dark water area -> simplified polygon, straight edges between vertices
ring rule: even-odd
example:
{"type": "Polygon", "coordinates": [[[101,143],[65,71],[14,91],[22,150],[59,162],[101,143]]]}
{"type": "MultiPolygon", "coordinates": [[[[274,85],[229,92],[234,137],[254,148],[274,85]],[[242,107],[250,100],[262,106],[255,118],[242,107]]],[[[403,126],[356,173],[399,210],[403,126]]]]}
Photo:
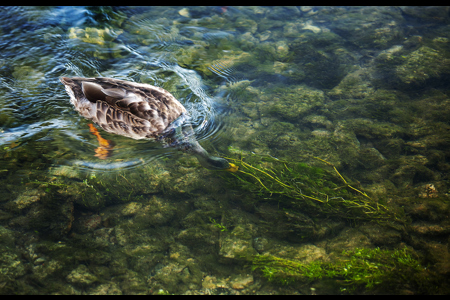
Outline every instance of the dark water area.
{"type": "Polygon", "coordinates": [[[203,7],[0,7],[0,294],[448,294],[450,290],[450,193],[450,9],[446,7],[243,7],[215,6],[203,7]],[[136,140],[97,129],[102,137],[116,144],[107,159],[95,155],[99,145],[86,120],[75,111],[59,77],[104,77],[153,85],[171,92],[188,111],[196,139],[212,155],[225,158],[240,168],[237,172],[216,171],[203,168],[194,156],[154,140],[136,140]]]}

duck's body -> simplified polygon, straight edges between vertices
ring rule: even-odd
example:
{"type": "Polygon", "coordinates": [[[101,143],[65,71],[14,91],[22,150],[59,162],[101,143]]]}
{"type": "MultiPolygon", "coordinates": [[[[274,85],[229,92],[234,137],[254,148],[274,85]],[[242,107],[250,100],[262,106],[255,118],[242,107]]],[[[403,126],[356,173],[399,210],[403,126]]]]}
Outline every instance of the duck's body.
{"type": "Polygon", "coordinates": [[[170,144],[176,145],[181,149],[195,154],[202,165],[211,169],[229,169],[231,172],[234,165],[228,163],[225,159],[212,157],[198,144],[194,137],[190,126],[181,126],[182,121],[188,116],[187,111],[179,101],[167,91],[161,88],[149,85],[108,78],[86,78],[76,77],[72,78],[62,77],[61,80],[76,110],[84,117],[92,121],[108,132],[136,139],[159,139],[166,138],[170,140],[170,144]],[[183,133],[176,135],[174,134],[175,128],[183,129],[183,133]]]}
{"type": "Polygon", "coordinates": [[[76,77],[72,78],[62,77],[61,81],[65,86],[67,92],[71,98],[71,102],[79,113],[84,117],[92,121],[108,132],[125,136],[135,139],[154,139],[162,135],[172,122],[179,118],[182,114],[186,114],[186,110],[180,102],[172,95],[164,89],[146,84],[135,83],[121,80],[106,78],[86,78],[76,77]]]}

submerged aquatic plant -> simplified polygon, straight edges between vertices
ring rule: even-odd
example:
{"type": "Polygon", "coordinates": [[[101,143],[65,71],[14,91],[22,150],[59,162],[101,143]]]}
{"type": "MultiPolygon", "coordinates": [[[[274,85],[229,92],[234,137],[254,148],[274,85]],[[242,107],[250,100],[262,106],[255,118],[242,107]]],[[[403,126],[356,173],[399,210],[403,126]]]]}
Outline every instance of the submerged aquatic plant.
{"type": "Polygon", "coordinates": [[[409,284],[415,287],[420,291],[426,292],[431,286],[427,284],[431,279],[427,270],[421,265],[408,248],[405,247],[401,249],[391,250],[356,248],[352,250],[342,252],[342,257],[334,262],[315,261],[305,264],[299,262],[268,255],[258,255],[253,258],[252,265],[252,271],[259,270],[267,280],[285,284],[289,284],[298,281],[302,282],[315,280],[325,278],[334,279],[338,279],[341,284],[340,288],[342,292],[348,292],[359,287],[363,287],[370,290],[376,287],[387,287],[396,285],[409,284]]]}
{"type": "Polygon", "coordinates": [[[277,198],[278,201],[286,201],[295,206],[301,206],[304,211],[307,206],[311,212],[318,214],[324,213],[331,214],[351,220],[373,220],[379,223],[389,223],[396,222],[405,223],[403,216],[399,211],[374,200],[364,192],[350,185],[347,181],[332,164],[318,157],[313,157],[331,167],[333,171],[331,172],[321,168],[310,166],[304,163],[279,160],[270,156],[255,155],[246,158],[247,162],[242,159],[226,158],[239,166],[239,171],[231,174],[238,180],[233,183],[252,192],[264,197],[276,195],[281,195],[288,198],[277,198]]]}
{"type": "Polygon", "coordinates": [[[224,225],[221,223],[217,223],[217,221],[215,219],[211,218],[209,218],[212,223],[213,223],[214,227],[218,228],[219,230],[223,232],[228,230],[225,225],[224,225]]]}

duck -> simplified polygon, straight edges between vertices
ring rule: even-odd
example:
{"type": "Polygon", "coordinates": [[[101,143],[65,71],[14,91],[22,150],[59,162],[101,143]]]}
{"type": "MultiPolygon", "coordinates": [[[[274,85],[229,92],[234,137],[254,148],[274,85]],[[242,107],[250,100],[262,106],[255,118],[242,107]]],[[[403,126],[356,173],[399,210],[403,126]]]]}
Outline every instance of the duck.
{"type": "MultiPolygon", "coordinates": [[[[77,77],[61,77],[60,80],[70,98],[71,103],[81,116],[91,121],[107,132],[139,140],[140,139],[157,140],[161,141],[167,146],[175,147],[183,151],[194,155],[203,167],[213,170],[224,170],[232,172],[236,172],[239,168],[225,159],[210,155],[196,140],[192,126],[188,124],[189,114],[184,106],[169,92],[162,88],[143,83],[139,83],[104,77],[89,78],[77,77]]],[[[94,125],[89,124],[90,132],[97,136],[100,146],[96,151],[96,156],[103,159],[109,156],[114,146],[114,143],[101,137],[99,132],[94,125]]]]}

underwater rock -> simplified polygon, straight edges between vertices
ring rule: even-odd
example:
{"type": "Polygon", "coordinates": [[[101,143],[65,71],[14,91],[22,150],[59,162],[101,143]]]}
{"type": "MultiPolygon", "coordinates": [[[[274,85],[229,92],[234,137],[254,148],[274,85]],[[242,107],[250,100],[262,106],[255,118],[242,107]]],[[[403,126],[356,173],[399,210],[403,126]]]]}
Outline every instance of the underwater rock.
{"type": "Polygon", "coordinates": [[[202,287],[206,289],[224,288],[228,288],[228,284],[227,284],[226,280],[222,279],[217,279],[216,277],[212,276],[206,276],[202,281],[202,287]]]}
{"type": "Polygon", "coordinates": [[[277,74],[286,74],[286,70],[288,70],[290,65],[291,64],[286,63],[278,62],[280,61],[275,61],[273,67],[273,72],[277,74]]]}
{"type": "Polygon", "coordinates": [[[329,256],[324,248],[314,245],[310,244],[298,245],[300,246],[283,243],[273,242],[273,246],[270,250],[263,253],[265,255],[272,255],[278,257],[301,262],[307,264],[313,261],[320,260],[325,261],[329,261],[329,256]]]}
{"type": "Polygon", "coordinates": [[[131,202],[120,206],[122,207],[116,213],[120,216],[126,216],[126,217],[134,215],[138,213],[142,208],[143,204],[138,202],[131,202]]]}
{"type": "Polygon", "coordinates": [[[379,122],[375,120],[363,118],[356,118],[345,121],[345,126],[356,134],[360,140],[364,138],[368,140],[379,138],[385,139],[388,138],[393,138],[401,136],[405,133],[405,129],[399,125],[386,122],[379,122]]]}
{"type": "Polygon", "coordinates": [[[429,237],[434,236],[447,236],[450,232],[450,224],[439,224],[435,224],[421,221],[417,223],[410,226],[411,231],[415,233],[420,235],[429,237]]]}
{"type": "Polygon", "coordinates": [[[183,244],[192,247],[196,250],[202,252],[207,252],[213,250],[218,243],[218,234],[212,229],[213,225],[211,224],[210,228],[206,228],[203,226],[197,226],[193,227],[180,231],[178,235],[177,234],[177,239],[183,244]]]}
{"type": "Polygon", "coordinates": [[[19,255],[18,251],[2,246],[0,248],[1,253],[0,266],[0,293],[5,294],[9,294],[12,289],[13,291],[13,285],[16,279],[26,274],[28,268],[27,265],[22,262],[19,255]]]}
{"type": "Polygon", "coordinates": [[[42,190],[37,189],[33,189],[31,190],[27,190],[19,195],[14,201],[8,203],[7,205],[8,209],[15,211],[19,211],[30,206],[32,204],[39,201],[46,195],[42,190]]]}
{"type": "Polygon", "coordinates": [[[0,246],[4,247],[11,248],[15,245],[14,244],[15,239],[13,231],[10,230],[0,225],[0,246]]]}
{"type": "Polygon", "coordinates": [[[434,198],[439,196],[438,192],[433,184],[425,184],[425,185],[421,187],[421,190],[418,196],[418,197],[423,198],[434,198]]]}
{"type": "Polygon", "coordinates": [[[15,245],[15,235],[13,231],[6,228],[0,225],[0,251],[1,255],[0,262],[0,294],[11,294],[11,292],[17,289],[14,287],[17,283],[17,278],[18,278],[24,275],[28,272],[30,268],[30,264],[25,264],[20,257],[24,257],[24,253],[20,253],[18,249],[15,245]]]}
{"type": "MultiPolygon", "coordinates": [[[[221,56],[220,60],[215,60],[204,65],[208,68],[208,75],[212,72],[220,76],[224,76],[227,80],[229,84],[228,88],[233,90],[242,89],[247,86],[252,82],[243,78],[235,77],[235,72],[234,68],[238,65],[243,64],[255,64],[254,57],[250,52],[235,50],[229,50],[221,56]]],[[[248,38],[243,39],[247,42],[249,42],[248,38]]]]}
{"type": "Polygon", "coordinates": [[[293,242],[303,242],[312,239],[319,239],[323,236],[318,236],[316,230],[317,228],[313,220],[305,214],[293,211],[280,211],[276,205],[263,204],[258,207],[258,212],[267,223],[273,224],[268,228],[266,229],[268,233],[273,235],[274,237],[286,239],[293,242]]]}
{"type": "MultiPolygon", "coordinates": [[[[398,166],[392,174],[392,171],[389,178],[397,187],[402,188],[407,188],[421,182],[427,182],[440,179],[436,176],[440,176],[431,170],[426,166],[428,162],[427,158],[422,155],[412,155],[410,156],[403,156],[399,158],[395,165],[392,165],[392,167],[398,166]]],[[[406,190],[412,195],[415,191],[411,189],[406,190]]]]}
{"type": "Polygon", "coordinates": [[[449,7],[443,6],[400,6],[401,11],[408,16],[419,19],[423,22],[423,21],[431,23],[439,23],[444,22],[448,23],[449,19],[449,7]]]}
{"type": "Polygon", "coordinates": [[[268,240],[266,238],[262,237],[258,237],[253,240],[253,246],[258,253],[262,253],[265,251],[269,250],[271,247],[268,240]]]}
{"type": "Polygon", "coordinates": [[[121,289],[123,294],[138,295],[148,295],[149,291],[145,277],[141,275],[136,272],[127,269],[125,272],[119,275],[115,276],[113,280],[116,284],[120,286],[120,291],[121,289]]]}
{"type": "Polygon", "coordinates": [[[38,232],[50,238],[58,239],[67,234],[71,228],[73,220],[73,204],[70,200],[65,202],[60,199],[51,197],[49,200],[57,201],[59,205],[53,205],[53,206],[39,202],[31,207],[27,212],[26,215],[22,215],[15,218],[10,221],[9,225],[15,227],[31,230],[38,232]]]}
{"type": "Polygon", "coordinates": [[[178,11],[179,16],[180,15],[187,18],[190,18],[190,14],[188,9],[186,8],[184,8],[178,11]]]}
{"type": "Polygon", "coordinates": [[[327,138],[332,134],[329,131],[321,129],[316,129],[312,131],[311,134],[315,137],[327,138]]]}
{"type": "Polygon", "coordinates": [[[259,34],[257,34],[258,39],[259,37],[260,42],[261,42],[265,41],[269,39],[271,35],[271,31],[269,30],[267,30],[259,34]]]}
{"type": "Polygon", "coordinates": [[[220,260],[225,262],[231,259],[236,260],[242,261],[250,260],[252,256],[257,254],[257,251],[253,248],[252,243],[252,239],[248,225],[239,224],[229,233],[222,235],[221,242],[221,247],[219,251],[220,260]]]}
{"type": "Polygon", "coordinates": [[[59,272],[63,270],[64,266],[59,259],[53,259],[43,264],[37,265],[33,268],[33,273],[31,277],[34,281],[35,280],[41,284],[46,284],[44,283],[48,282],[49,278],[54,278],[54,276],[60,276],[59,272]]]}
{"type": "Polygon", "coordinates": [[[305,31],[309,32],[309,34],[318,34],[322,32],[322,30],[320,27],[313,25],[313,20],[309,20],[305,22],[298,22],[300,21],[293,22],[289,22],[284,26],[283,31],[285,37],[292,38],[296,38],[300,36],[304,37],[305,31]]]}
{"type": "Polygon", "coordinates": [[[143,206],[137,211],[130,225],[137,228],[144,228],[150,226],[160,226],[167,223],[171,221],[179,208],[171,203],[166,201],[162,198],[156,196],[152,196],[151,198],[147,200],[143,206]]]}
{"type": "Polygon", "coordinates": [[[305,85],[298,86],[294,86],[291,88],[284,88],[281,90],[275,89],[272,93],[260,96],[261,100],[260,108],[261,116],[268,115],[278,116],[281,119],[297,122],[301,119],[301,117],[307,114],[313,109],[323,105],[325,101],[325,97],[323,91],[312,88],[305,85]],[[298,100],[302,98],[302,102],[298,100]]]}
{"type": "Polygon", "coordinates": [[[360,99],[365,98],[370,95],[374,93],[374,89],[368,77],[370,73],[369,71],[361,68],[359,68],[354,71],[347,74],[340,82],[340,83],[328,92],[327,91],[327,96],[334,100],[339,99],[360,99]]]}
{"type": "Polygon", "coordinates": [[[50,167],[49,170],[49,174],[56,176],[61,176],[71,178],[79,178],[81,177],[80,170],[81,169],[70,166],[57,166],[55,167],[50,167]]]}
{"type": "Polygon", "coordinates": [[[74,43],[76,48],[77,47],[84,50],[81,50],[99,59],[121,58],[123,49],[119,44],[114,42],[118,35],[119,35],[124,31],[120,30],[115,31],[109,28],[101,29],[87,27],[84,29],[73,27],[69,29],[69,39],[74,43]]]}
{"type": "Polygon", "coordinates": [[[376,224],[363,224],[358,229],[362,232],[369,237],[369,238],[374,245],[379,246],[385,245],[386,246],[394,246],[401,242],[402,235],[399,231],[386,227],[381,226],[376,224]]]}
{"type": "Polygon", "coordinates": [[[374,48],[385,49],[403,40],[404,34],[403,27],[404,19],[400,10],[396,7],[378,7],[353,7],[340,9],[333,7],[333,16],[329,19],[328,26],[332,32],[335,32],[342,36],[345,36],[347,41],[355,45],[361,49],[368,49],[373,50],[374,48]]]}
{"type": "Polygon", "coordinates": [[[84,42],[94,44],[103,45],[107,42],[112,41],[118,37],[123,31],[121,30],[115,31],[109,28],[100,29],[88,27],[84,29],[75,27],[69,28],[69,39],[79,39],[84,42]]]}
{"type": "Polygon", "coordinates": [[[283,33],[284,31],[284,36],[289,38],[292,37],[297,37],[299,34],[299,29],[300,25],[299,23],[289,22],[285,25],[284,24],[283,33]]]}
{"type": "Polygon", "coordinates": [[[302,24],[302,28],[301,29],[305,30],[309,30],[317,34],[318,33],[320,33],[322,31],[321,28],[318,27],[313,25],[312,22],[312,20],[308,20],[308,21],[302,24]]]}
{"type": "Polygon", "coordinates": [[[243,31],[252,33],[253,34],[257,31],[258,25],[256,21],[249,19],[245,17],[238,17],[233,25],[237,28],[243,31]]]}
{"type": "Polygon", "coordinates": [[[444,245],[445,244],[435,242],[431,242],[426,244],[426,251],[430,254],[431,261],[435,262],[435,265],[431,268],[435,270],[439,274],[446,275],[447,279],[450,272],[450,253],[448,250],[448,246],[444,245]]]}
{"type": "Polygon", "coordinates": [[[117,284],[113,282],[111,282],[109,283],[101,284],[98,286],[89,290],[88,289],[88,294],[91,295],[122,295],[122,292],[117,284]]]}
{"type": "Polygon", "coordinates": [[[383,165],[386,163],[386,159],[376,148],[372,147],[361,147],[357,160],[366,168],[369,169],[374,169],[383,165]]]}
{"type": "Polygon", "coordinates": [[[439,51],[426,46],[423,46],[418,49],[404,56],[404,63],[396,67],[395,73],[401,83],[408,85],[412,84],[419,85],[426,83],[428,79],[438,79],[445,74],[450,74],[450,59],[447,58],[439,51]]]}
{"type": "Polygon", "coordinates": [[[239,35],[236,40],[237,40],[239,44],[241,49],[245,51],[253,51],[255,48],[259,43],[258,39],[253,36],[252,33],[248,32],[245,33],[240,35],[239,35]]]}
{"type": "MultiPolygon", "coordinates": [[[[136,236],[138,237],[133,237],[129,240],[136,242],[142,242],[138,244],[129,244],[124,246],[123,252],[130,257],[152,255],[152,253],[156,253],[164,251],[167,247],[165,242],[161,240],[156,237],[149,237],[145,238],[136,236]]],[[[119,244],[123,244],[120,242],[119,240],[119,244]]]]}
{"type": "Polygon", "coordinates": [[[276,59],[281,60],[282,60],[288,56],[289,52],[289,47],[285,40],[284,42],[283,40],[281,41],[276,42],[275,46],[276,48],[276,59]]]}
{"type": "Polygon", "coordinates": [[[97,227],[101,225],[102,219],[100,215],[94,214],[96,215],[86,215],[81,217],[76,220],[74,226],[74,230],[84,233],[90,231],[94,231],[97,227]]]}
{"type": "Polygon", "coordinates": [[[252,275],[251,274],[247,274],[245,275],[242,274],[238,275],[232,279],[231,278],[230,284],[232,288],[237,290],[241,290],[253,284],[254,280],[252,275]]]}
{"type": "Polygon", "coordinates": [[[351,250],[355,248],[369,248],[374,247],[369,239],[369,238],[358,230],[353,228],[346,228],[341,231],[339,235],[331,239],[326,241],[324,245],[328,253],[333,252],[340,253],[344,250],[351,250]]]}
{"type": "Polygon", "coordinates": [[[323,129],[323,128],[332,130],[332,122],[322,115],[308,115],[308,116],[302,119],[301,123],[310,126],[315,129],[323,129]]]}
{"type": "Polygon", "coordinates": [[[181,263],[175,262],[171,262],[165,265],[160,264],[155,267],[155,271],[151,273],[155,273],[149,277],[148,283],[152,285],[162,284],[166,290],[172,292],[176,292],[180,293],[184,292],[188,289],[197,289],[201,286],[202,282],[202,273],[198,264],[196,260],[192,258],[187,258],[181,263]]]}
{"type": "Polygon", "coordinates": [[[80,264],[76,269],[73,269],[69,275],[67,275],[66,279],[70,282],[74,284],[83,285],[89,285],[98,280],[96,276],[89,272],[88,268],[84,265],[80,264]]]}
{"type": "MultiPolygon", "coordinates": [[[[167,192],[175,194],[185,194],[198,188],[204,189],[204,182],[201,176],[201,173],[197,172],[191,172],[189,168],[184,168],[182,167],[178,169],[186,174],[179,174],[179,176],[173,178],[171,189],[167,192]]],[[[190,161],[192,162],[193,166],[198,167],[198,165],[194,157],[189,157],[190,161]]]]}
{"type": "MultiPolygon", "coordinates": [[[[422,199],[424,198],[416,198],[413,200],[408,198],[407,202],[405,202],[405,211],[408,215],[412,217],[413,221],[428,221],[435,222],[439,221],[444,222],[449,218],[447,217],[450,213],[450,204],[440,198],[436,198],[432,197],[433,198],[422,199]]],[[[427,193],[424,190],[429,184],[418,186],[415,190],[416,193],[427,193]]],[[[441,226],[448,226],[442,223],[441,226]]],[[[435,185],[439,185],[436,182],[435,185]]]]}
{"type": "MultiPolygon", "coordinates": [[[[247,117],[248,117],[252,120],[257,120],[259,117],[259,105],[256,103],[252,101],[250,102],[245,102],[241,104],[239,108],[242,113],[247,117]]],[[[250,128],[247,129],[251,130],[250,128]]]]}
{"type": "Polygon", "coordinates": [[[313,9],[313,6],[300,6],[300,10],[305,13],[309,12],[310,11],[313,9]]]}

